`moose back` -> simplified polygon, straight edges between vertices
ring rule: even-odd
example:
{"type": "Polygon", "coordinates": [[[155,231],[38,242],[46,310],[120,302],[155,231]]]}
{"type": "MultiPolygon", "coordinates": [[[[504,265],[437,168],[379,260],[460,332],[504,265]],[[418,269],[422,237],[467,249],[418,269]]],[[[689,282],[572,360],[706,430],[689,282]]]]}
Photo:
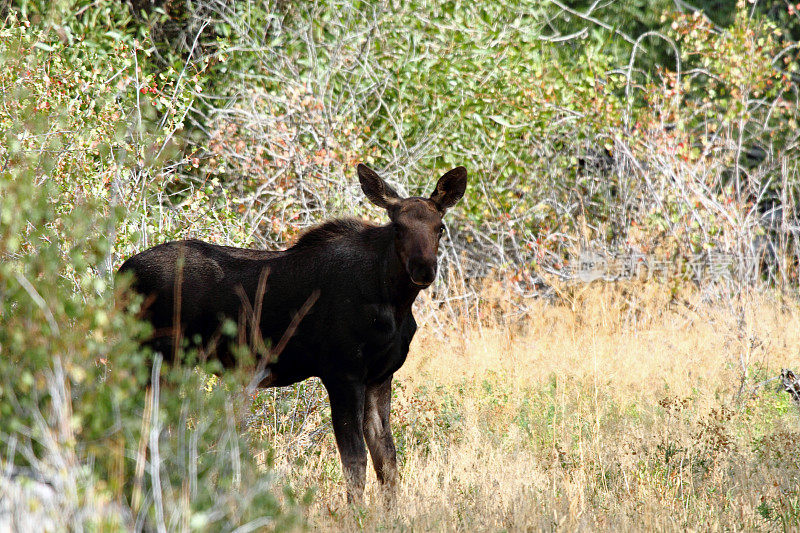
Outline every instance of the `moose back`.
{"type": "Polygon", "coordinates": [[[364,490],[367,446],[380,482],[391,491],[397,482],[396,453],[389,422],[392,375],[405,361],[416,326],[411,307],[419,292],[433,283],[437,270],[437,255],[444,213],[464,195],[468,175],[462,166],[443,174],[430,197],[402,198],[369,167],[359,164],[357,170],[362,190],[370,201],[386,210],[391,221],[382,227],[351,219],[332,220],[310,229],[285,251],[262,251],[214,245],[196,240],[168,242],[142,252],[126,260],[119,271],[133,276],[131,288],[144,297],[144,317],[152,323],[154,333],[148,344],[168,358],[175,353],[181,339],[200,339],[203,351],[214,353],[225,367],[235,364],[229,339],[220,333],[225,320],[234,320],[243,333],[238,340],[264,357],[263,345],[271,346],[276,357],[263,361],[257,379],[263,387],[288,385],[315,375],[320,378],[329,395],[333,427],[347,485],[348,502],[361,499],[364,490]]]}

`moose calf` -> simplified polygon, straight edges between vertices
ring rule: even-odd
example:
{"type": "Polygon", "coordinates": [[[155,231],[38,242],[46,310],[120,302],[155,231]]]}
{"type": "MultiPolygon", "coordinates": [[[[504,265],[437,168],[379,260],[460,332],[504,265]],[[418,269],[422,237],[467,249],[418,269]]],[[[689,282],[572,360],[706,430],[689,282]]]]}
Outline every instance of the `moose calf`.
{"type": "Polygon", "coordinates": [[[359,163],[357,170],[362,190],[372,203],[387,210],[390,222],[382,227],[351,219],[332,220],[307,230],[293,246],[283,251],[266,251],[220,246],[196,240],[170,242],[150,248],[126,260],[119,272],[132,274],[132,289],[144,296],[144,315],[155,330],[150,345],[167,356],[175,351],[178,338],[201,339],[204,351],[214,351],[224,367],[236,364],[229,345],[219,342],[223,321],[232,319],[249,332],[242,340],[256,352],[254,328],[262,342],[281,347],[276,359],[263,361],[258,380],[263,387],[284,386],[315,376],[320,378],[329,395],[334,433],[343,465],[349,502],[360,500],[364,491],[368,447],[379,481],[391,490],[397,482],[396,452],[390,427],[391,378],[404,362],[417,327],[411,309],[417,295],[434,281],[437,271],[437,252],[443,231],[442,216],[465,194],[467,170],[459,166],[442,175],[430,197],[402,198],[369,167],[359,163]]]}

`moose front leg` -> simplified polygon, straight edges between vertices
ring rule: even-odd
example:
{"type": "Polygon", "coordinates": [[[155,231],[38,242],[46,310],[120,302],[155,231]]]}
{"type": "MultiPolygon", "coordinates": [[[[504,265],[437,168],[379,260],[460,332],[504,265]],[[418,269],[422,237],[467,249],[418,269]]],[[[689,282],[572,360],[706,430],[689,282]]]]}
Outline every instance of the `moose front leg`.
{"type": "Polygon", "coordinates": [[[343,472],[347,488],[347,503],[362,503],[365,484],[367,455],[365,446],[363,426],[363,418],[365,399],[365,384],[347,380],[337,380],[324,382],[329,395],[333,428],[343,467],[343,472]]]}
{"type": "Polygon", "coordinates": [[[395,445],[393,439],[390,424],[391,384],[392,378],[390,377],[381,383],[367,386],[366,391],[364,419],[364,431],[367,443],[377,477],[384,488],[389,504],[394,498],[398,477],[395,445]]]}

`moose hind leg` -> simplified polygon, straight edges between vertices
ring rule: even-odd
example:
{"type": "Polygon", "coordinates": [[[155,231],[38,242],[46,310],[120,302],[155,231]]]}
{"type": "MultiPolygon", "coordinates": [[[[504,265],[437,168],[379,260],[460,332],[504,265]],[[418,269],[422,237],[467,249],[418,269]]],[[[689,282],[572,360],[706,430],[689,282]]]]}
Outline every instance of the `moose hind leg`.
{"type": "Polygon", "coordinates": [[[367,454],[364,440],[363,419],[365,396],[365,386],[361,383],[345,380],[341,381],[337,380],[332,382],[324,382],[329,395],[333,428],[343,467],[343,472],[346,482],[348,503],[362,503],[365,485],[367,454]]]}
{"type": "Polygon", "coordinates": [[[383,383],[367,386],[366,391],[364,421],[364,432],[369,450],[378,480],[386,490],[385,494],[390,502],[394,499],[394,495],[398,479],[396,452],[390,425],[391,382],[393,378],[389,377],[383,383]]]}

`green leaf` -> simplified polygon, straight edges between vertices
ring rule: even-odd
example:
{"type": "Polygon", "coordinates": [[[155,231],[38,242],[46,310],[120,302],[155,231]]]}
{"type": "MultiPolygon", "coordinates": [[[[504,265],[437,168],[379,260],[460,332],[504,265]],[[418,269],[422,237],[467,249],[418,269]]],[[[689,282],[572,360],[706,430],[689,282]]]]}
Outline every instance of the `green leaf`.
{"type": "Polygon", "coordinates": [[[499,115],[491,115],[487,118],[489,118],[502,126],[507,127],[515,127],[510,123],[503,117],[499,115]]]}

